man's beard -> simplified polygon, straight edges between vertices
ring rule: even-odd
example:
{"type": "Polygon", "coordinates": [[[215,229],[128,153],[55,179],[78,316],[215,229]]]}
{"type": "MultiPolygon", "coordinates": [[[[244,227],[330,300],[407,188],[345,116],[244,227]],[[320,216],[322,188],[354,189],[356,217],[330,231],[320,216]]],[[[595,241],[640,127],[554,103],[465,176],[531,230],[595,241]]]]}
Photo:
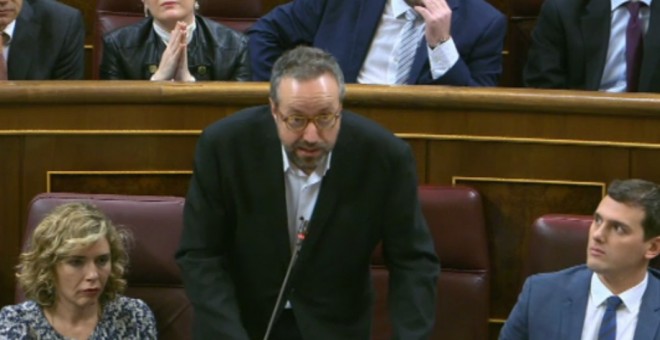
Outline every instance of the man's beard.
{"type": "Polygon", "coordinates": [[[289,147],[285,147],[285,150],[290,162],[291,162],[297,167],[306,172],[310,173],[316,169],[319,165],[324,162],[332,147],[324,143],[320,143],[310,144],[303,141],[298,141],[289,147]],[[314,157],[301,157],[295,152],[300,148],[315,149],[320,151],[319,155],[314,157]]]}

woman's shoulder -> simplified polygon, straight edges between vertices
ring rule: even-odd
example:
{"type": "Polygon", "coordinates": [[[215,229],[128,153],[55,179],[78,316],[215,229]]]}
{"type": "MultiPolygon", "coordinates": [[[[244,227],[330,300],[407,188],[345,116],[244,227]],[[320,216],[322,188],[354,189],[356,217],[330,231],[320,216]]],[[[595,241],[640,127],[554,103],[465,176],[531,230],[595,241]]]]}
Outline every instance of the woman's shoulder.
{"type": "Polygon", "coordinates": [[[119,43],[131,45],[133,44],[142,37],[150,32],[153,26],[151,18],[146,18],[135,23],[125,26],[117,28],[116,29],[105,34],[103,38],[106,44],[113,41],[119,43]]]}
{"type": "Polygon", "coordinates": [[[107,304],[105,308],[105,312],[110,314],[117,315],[123,313],[138,314],[143,316],[152,314],[147,304],[143,301],[139,299],[126,297],[120,295],[115,299],[107,304]]]}
{"type": "Polygon", "coordinates": [[[100,339],[117,338],[127,338],[156,339],[155,319],[149,307],[140,299],[129,298],[124,296],[119,296],[104,307],[103,320],[99,326],[97,331],[100,339]]]}
{"type": "Polygon", "coordinates": [[[222,24],[212,19],[197,15],[196,18],[198,25],[202,27],[202,30],[213,35],[217,39],[221,40],[225,40],[236,43],[241,44],[244,42],[247,43],[247,36],[241,32],[229,27],[222,24]]]}
{"type": "Polygon", "coordinates": [[[27,301],[22,303],[3,307],[0,311],[0,339],[17,339],[30,338],[31,335],[44,333],[41,331],[47,331],[43,322],[43,314],[38,304],[33,301],[27,301]]]}
{"type": "Polygon", "coordinates": [[[39,306],[35,302],[30,300],[19,304],[4,306],[0,311],[0,324],[5,324],[6,322],[26,320],[30,320],[42,316],[39,306]]]}

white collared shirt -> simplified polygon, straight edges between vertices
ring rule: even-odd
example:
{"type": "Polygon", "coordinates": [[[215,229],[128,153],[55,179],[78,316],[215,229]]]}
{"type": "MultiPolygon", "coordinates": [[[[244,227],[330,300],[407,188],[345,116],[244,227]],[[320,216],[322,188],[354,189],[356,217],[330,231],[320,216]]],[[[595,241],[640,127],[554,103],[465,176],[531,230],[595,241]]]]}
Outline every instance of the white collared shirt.
{"type": "Polygon", "coordinates": [[[16,20],[14,20],[6,26],[2,33],[6,34],[9,38],[8,41],[4,44],[2,52],[4,58],[7,63],[8,61],[8,57],[10,45],[12,41],[14,33],[16,20]]]}
{"type": "MultiPolygon", "coordinates": [[[[290,162],[283,145],[282,148],[283,166],[284,174],[289,236],[290,241],[291,251],[293,252],[295,247],[298,229],[302,224],[310,221],[320,190],[321,183],[323,178],[329,169],[332,152],[329,153],[325,159],[312,173],[308,175],[303,171],[290,162]]],[[[284,308],[287,309],[292,308],[291,303],[288,299],[284,308]]]]}
{"type": "MultiPolygon", "coordinates": [[[[630,15],[626,6],[627,0],[611,0],[611,27],[608,47],[605,64],[599,90],[610,92],[625,92],[627,89],[626,74],[626,31],[630,15]]],[[[648,30],[650,15],[650,8],[652,0],[638,0],[647,5],[640,8],[640,18],[642,21],[644,35],[648,30]]]]}
{"type": "MultiPolygon", "coordinates": [[[[406,22],[405,13],[410,7],[402,0],[388,0],[383,13],[378,27],[372,40],[371,45],[357,79],[357,83],[368,84],[394,84],[396,80],[397,66],[397,49],[401,39],[402,29],[406,22]]],[[[459,54],[452,38],[432,49],[427,45],[432,78],[436,79],[444,75],[459,60],[459,54]]],[[[425,22],[420,18],[416,23],[415,28],[418,32],[420,39],[425,35],[425,22]]]]}
{"type": "MultiPolygon", "coordinates": [[[[153,28],[156,33],[161,39],[165,45],[168,45],[171,34],[171,33],[167,31],[156,23],[156,20],[153,20],[153,28]]],[[[196,22],[194,16],[192,24],[188,25],[187,28],[187,43],[189,44],[191,41],[193,37],[194,32],[196,29],[196,22]]]]}
{"type": "Polygon", "coordinates": [[[311,218],[319,193],[322,179],[330,168],[330,163],[332,152],[330,152],[323,162],[309,175],[290,162],[283,145],[282,151],[285,179],[285,188],[289,234],[291,248],[292,252],[295,246],[298,229],[303,222],[309,222],[311,218]]]}
{"type": "MultiPolygon", "coordinates": [[[[632,340],[636,329],[640,307],[642,302],[642,298],[646,289],[648,281],[648,273],[646,273],[643,280],[635,286],[617,295],[624,301],[617,311],[616,316],[617,327],[616,330],[616,339],[621,340],[632,340]]],[[[614,294],[603,284],[597,274],[592,274],[589,297],[583,327],[581,340],[597,340],[601,323],[607,304],[606,299],[614,294]]]]}

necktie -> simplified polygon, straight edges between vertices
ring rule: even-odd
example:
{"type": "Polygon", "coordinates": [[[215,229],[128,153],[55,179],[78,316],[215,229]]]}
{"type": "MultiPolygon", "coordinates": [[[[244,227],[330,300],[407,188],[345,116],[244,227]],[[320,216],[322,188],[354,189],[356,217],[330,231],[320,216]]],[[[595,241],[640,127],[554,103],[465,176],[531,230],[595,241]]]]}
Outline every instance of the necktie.
{"type": "Polygon", "coordinates": [[[405,13],[406,22],[403,27],[397,53],[398,60],[396,77],[395,80],[395,84],[404,84],[407,82],[414,59],[420,37],[416,34],[417,30],[415,27],[415,22],[419,15],[412,9],[408,9],[405,13]]]}
{"type": "Polygon", "coordinates": [[[626,62],[627,74],[626,78],[627,82],[627,92],[637,92],[643,52],[643,36],[642,23],[639,17],[639,10],[642,3],[638,1],[630,1],[626,5],[630,15],[626,32],[626,62]]]}
{"type": "Polygon", "coordinates": [[[606,310],[603,316],[598,334],[598,340],[616,340],[616,311],[623,301],[617,296],[610,296],[607,300],[606,310]]]}
{"type": "Polygon", "coordinates": [[[1,34],[0,32],[0,81],[9,79],[8,78],[6,60],[5,60],[3,52],[5,40],[5,35],[3,31],[1,34]]]}

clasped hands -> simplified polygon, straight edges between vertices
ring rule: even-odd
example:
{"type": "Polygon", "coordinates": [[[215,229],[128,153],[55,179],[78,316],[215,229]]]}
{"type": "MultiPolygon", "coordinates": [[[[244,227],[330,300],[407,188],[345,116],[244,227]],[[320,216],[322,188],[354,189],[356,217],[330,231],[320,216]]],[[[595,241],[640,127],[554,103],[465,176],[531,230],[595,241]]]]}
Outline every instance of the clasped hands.
{"type": "Polygon", "coordinates": [[[450,31],[451,25],[451,17],[452,13],[451,9],[445,0],[411,0],[410,2],[414,3],[413,8],[423,17],[425,24],[425,37],[428,45],[432,49],[450,39],[451,35],[450,31]]]}
{"type": "Polygon", "coordinates": [[[187,51],[188,35],[187,26],[185,22],[179,21],[171,32],[169,42],[161,57],[158,69],[150,79],[155,81],[168,80],[190,82],[194,82],[195,78],[191,74],[188,67],[187,51]]]}

